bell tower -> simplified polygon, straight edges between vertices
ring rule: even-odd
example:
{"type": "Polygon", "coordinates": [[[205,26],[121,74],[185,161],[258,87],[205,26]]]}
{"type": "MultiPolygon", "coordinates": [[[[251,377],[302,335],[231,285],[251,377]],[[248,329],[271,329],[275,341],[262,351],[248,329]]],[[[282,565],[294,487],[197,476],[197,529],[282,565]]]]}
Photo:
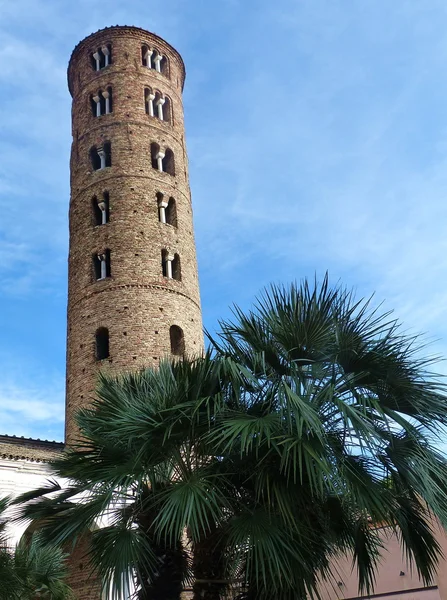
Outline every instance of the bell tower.
{"type": "Polygon", "coordinates": [[[166,355],[195,355],[203,350],[202,323],[184,128],[182,93],[185,76],[184,62],[178,52],[158,36],[137,27],[117,26],[103,29],[85,38],[74,49],[68,66],[68,83],[72,99],[72,127],[69,268],[66,400],[66,443],[76,441],[77,430],[74,420],[77,411],[90,403],[99,370],[128,370],[156,364],[166,355]]]}

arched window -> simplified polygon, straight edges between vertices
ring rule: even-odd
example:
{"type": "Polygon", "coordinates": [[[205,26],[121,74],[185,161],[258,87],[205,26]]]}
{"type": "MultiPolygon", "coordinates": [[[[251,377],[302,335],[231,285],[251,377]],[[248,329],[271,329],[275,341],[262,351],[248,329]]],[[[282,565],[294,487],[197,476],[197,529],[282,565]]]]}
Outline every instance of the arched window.
{"type": "Polygon", "coordinates": [[[164,157],[162,163],[162,169],[165,173],[166,172],[172,176],[175,176],[175,166],[174,155],[171,149],[166,149],[164,157]]]}
{"type": "Polygon", "coordinates": [[[97,281],[103,280],[111,276],[111,270],[110,251],[111,250],[107,249],[100,253],[94,254],[92,258],[93,262],[94,276],[97,281]]]}
{"type": "Polygon", "coordinates": [[[108,192],[104,192],[103,196],[99,200],[95,195],[92,200],[93,214],[93,218],[95,226],[103,225],[109,222],[109,196],[108,192]]]}
{"type": "Polygon", "coordinates": [[[181,281],[181,269],[180,258],[178,254],[176,253],[173,258],[172,263],[172,278],[178,281],[181,281]]]}
{"type": "Polygon", "coordinates": [[[111,166],[111,146],[110,142],[106,142],[100,147],[93,146],[90,151],[90,157],[93,170],[100,170],[111,166]]]}
{"type": "Polygon", "coordinates": [[[109,168],[112,164],[111,153],[111,143],[106,141],[103,145],[103,150],[105,154],[105,166],[109,168]]]}
{"type": "Polygon", "coordinates": [[[185,344],[183,330],[175,324],[170,327],[170,340],[171,352],[173,355],[180,356],[184,355],[185,351],[185,344]]]}
{"type": "Polygon", "coordinates": [[[102,115],[112,113],[112,88],[109,86],[105,91],[99,90],[96,94],[91,96],[91,104],[92,112],[93,116],[98,117],[102,115]]]}
{"type": "Polygon", "coordinates": [[[98,170],[102,168],[101,163],[101,159],[96,146],[95,146],[91,148],[90,153],[90,157],[93,170],[98,170]]]}
{"type": "Polygon", "coordinates": [[[166,223],[171,225],[175,227],[177,227],[177,218],[176,203],[173,197],[170,197],[167,206],[165,210],[166,216],[166,223]]]}
{"type": "Polygon", "coordinates": [[[161,54],[159,50],[155,48],[152,48],[145,44],[146,45],[142,45],[141,54],[142,65],[150,69],[153,69],[158,72],[169,78],[169,65],[167,57],[161,54]]]}
{"type": "Polygon", "coordinates": [[[91,62],[92,66],[95,71],[99,71],[104,68],[108,66],[112,63],[111,45],[109,44],[101,47],[91,54],[91,62]]]}
{"type": "Polygon", "coordinates": [[[169,65],[167,57],[163,55],[160,62],[160,71],[162,74],[168,78],[169,78],[169,65]]]}
{"type": "Polygon", "coordinates": [[[159,222],[167,224],[177,227],[177,219],[176,206],[174,198],[170,197],[167,201],[164,196],[160,191],[156,195],[158,208],[159,222]]]}
{"type": "Polygon", "coordinates": [[[172,108],[171,101],[169,97],[165,95],[164,98],[165,101],[163,105],[163,120],[171,125],[172,121],[172,108]]]}
{"type": "Polygon", "coordinates": [[[99,117],[102,115],[107,115],[112,112],[112,89],[110,86],[105,90],[98,90],[98,92],[92,96],[90,96],[90,100],[92,111],[94,117],[99,117]]]}
{"type": "Polygon", "coordinates": [[[102,327],[96,330],[95,337],[95,352],[96,360],[103,360],[109,357],[109,333],[107,328],[102,327]]]}
{"type": "Polygon", "coordinates": [[[145,108],[146,114],[153,117],[155,115],[154,110],[154,103],[155,95],[152,90],[151,88],[145,88],[144,93],[145,104],[145,108]]]}

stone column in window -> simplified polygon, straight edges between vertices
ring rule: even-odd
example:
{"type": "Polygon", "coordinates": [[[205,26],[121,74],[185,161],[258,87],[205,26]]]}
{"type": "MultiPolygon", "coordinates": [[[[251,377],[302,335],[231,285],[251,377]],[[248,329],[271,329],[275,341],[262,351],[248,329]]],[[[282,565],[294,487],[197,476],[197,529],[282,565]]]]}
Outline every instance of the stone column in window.
{"type": "Polygon", "coordinates": [[[162,198],[158,200],[159,215],[159,219],[161,223],[166,223],[166,209],[168,206],[168,202],[162,198]]]}
{"type": "Polygon", "coordinates": [[[174,259],[174,255],[168,254],[166,256],[166,274],[167,278],[171,279],[173,278],[172,263],[174,259]]]}
{"type": "Polygon", "coordinates": [[[150,116],[154,117],[154,104],[155,94],[152,92],[150,92],[147,97],[149,114],[150,116]]]}
{"type": "Polygon", "coordinates": [[[154,59],[155,69],[155,70],[160,73],[161,73],[161,64],[160,64],[163,57],[159,54],[158,53],[154,59]]]}
{"type": "Polygon", "coordinates": [[[163,105],[165,104],[166,100],[164,97],[159,97],[156,103],[158,111],[158,117],[161,121],[162,120],[164,119],[163,112],[163,105]]]}
{"type": "Polygon", "coordinates": [[[93,54],[94,61],[95,59],[96,71],[99,71],[101,67],[100,66],[101,57],[98,51],[93,54]]]}
{"type": "Polygon", "coordinates": [[[153,51],[152,49],[148,49],[145,55],[145,59],[147,68],[151,69],[152,67],[152,59],[153,51]]]}
{"type": "Polygon", "coordinates": [[[102,94],[105,100],[105,114],[110,114],[110,93],[107,91],[103,91],[102,94]]]}
{"type": "Polygon", "coordinates": [[[160,172],[163,172],[163,159],[165,158],[165,154],[164,152],[160,150],[157,154],[156,157],[157,163],[157,167],[160,172]]]}
{"type": "Polygon", "coordinates": [[[101,49],[104,55],[105,63],[104,65],[105,67],[109,65],[110,63],[110,52],[108,47],[106,46],[105,46],[101,48],[101,49]]]}
{"type": "Polygon", "coordinates": [[[106,278],[107,276],[107,270],[106,255],[104,254],[98,254],[98,259],[100,262],[100,278],[101,280],[106,278]]]}
{"type": "Polygon", "coordinates": [[[98,201],[98,208],[100,209],[101,213],[101,224],[103,225],[107,223],[107,209],[106,204],[104,201],[100,201],[99,203],[98,201]]]}
{"type": "Polygon", "coordinates": [[[101,115],[101,111],[100,98],[98,95],[94,95],[96,96],[93,96],[93,99],[96,104],[96,117],[102,116],[101,115]]]}
{"type": "Polygon", "coordinates": [[[98,155],[100,159],[100,169],[104,169],[106,166],[106,154],[103,147],[99,147],[97,150],[98,155]]]}

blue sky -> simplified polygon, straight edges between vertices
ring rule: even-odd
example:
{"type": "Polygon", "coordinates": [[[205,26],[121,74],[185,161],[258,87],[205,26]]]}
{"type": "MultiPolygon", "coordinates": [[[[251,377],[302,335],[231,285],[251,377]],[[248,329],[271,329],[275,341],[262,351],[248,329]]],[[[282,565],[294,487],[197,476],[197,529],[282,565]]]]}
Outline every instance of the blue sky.
{"type": "Polygon", "coordinates": [[[64,412],[66,273],[68,238],[67,217],[69,196],[70,98],[66,85],[66,67],[72,48],[85,36],[107,25],[137,25],[161,35],[182,53],[188,70],[184,98],[204,322],[211,331],[233,302],[245,308],[268,282],[286,282],[329,270],[331,280],[355,287],[359,296],[372,294],[402,320],[407,329],[426,332],[434,351],[447,355],[447,119],[447,5],[444,0],[275,0],[181,0],[108,2],[45,0],[0,0],[0,433],[62,440],[64,412]]]}

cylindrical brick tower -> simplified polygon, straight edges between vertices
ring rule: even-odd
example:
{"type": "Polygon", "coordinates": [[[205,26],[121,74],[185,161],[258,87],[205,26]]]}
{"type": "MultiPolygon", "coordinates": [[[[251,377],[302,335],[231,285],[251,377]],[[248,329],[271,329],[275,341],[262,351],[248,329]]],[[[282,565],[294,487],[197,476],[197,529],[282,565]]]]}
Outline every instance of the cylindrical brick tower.
{"type": "Polygon", "coordinates": [[[183,117],[182,92],[185,76],[184,64],[178,52],[158,36],[136,27],[117,26],[104,29],[87,37],[74,48],[68,67],[68,85],[73,98],[72,127],[70,225],[66,403],[66,443],[71,444],[78,436],[74,418],[77,411],[91,402],[99,369],[127,370],[155,364],[165,355],[195,355],[203,349],[202,324],[183,117]]]}

